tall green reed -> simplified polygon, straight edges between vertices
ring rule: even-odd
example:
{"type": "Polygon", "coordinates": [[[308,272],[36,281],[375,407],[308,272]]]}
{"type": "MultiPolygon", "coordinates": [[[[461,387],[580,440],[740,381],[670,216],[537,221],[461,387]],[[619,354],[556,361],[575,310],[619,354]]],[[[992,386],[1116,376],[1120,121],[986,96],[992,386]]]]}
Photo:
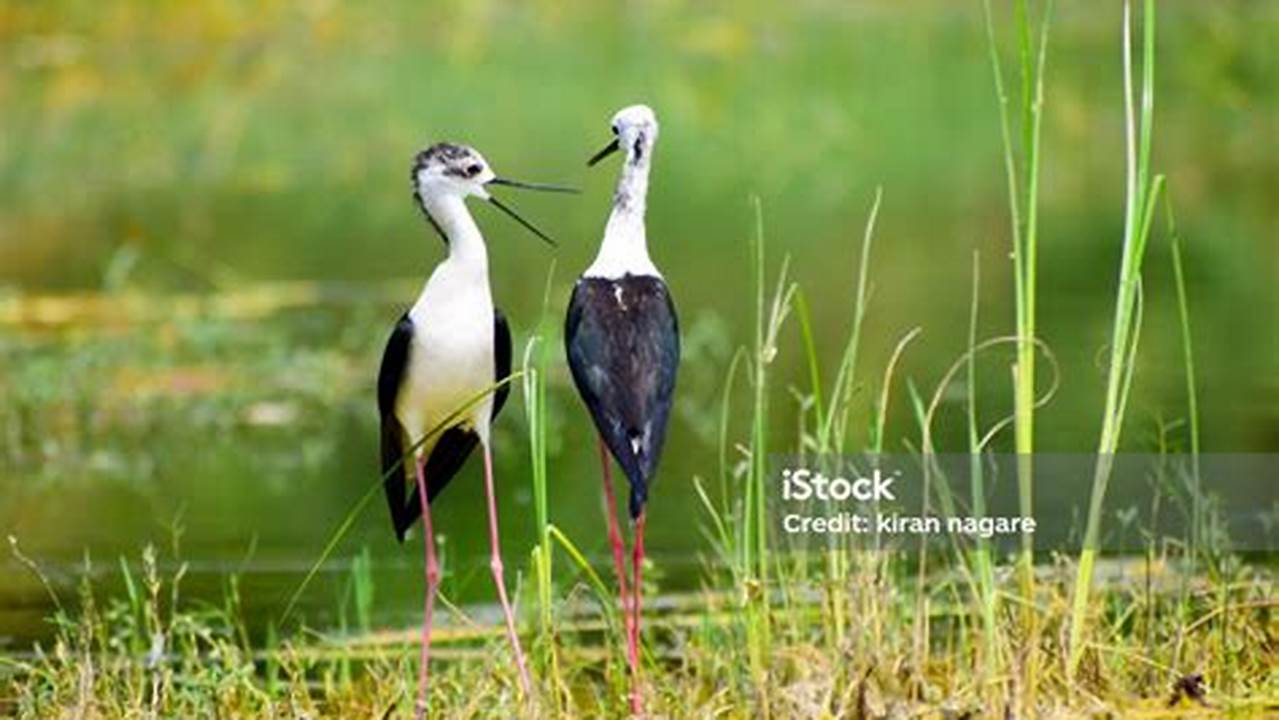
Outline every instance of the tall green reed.
{"type": "MultiPolygon", "coordinates": [[[[870,299],[869,265],[874,236],[883,194],[882,187],[877,187],[863,231],[858,261],[850,329],[837,365],[828,400],[823,399],[825,391],[821,383],[820,361],[804,294],[796,289],[795,301],[809,372],[811,406],[814,417],[812,435],[801,440],[801,452],[809,442],[825,473],[834,470],[830,465],[839,461],[839,456],[846,452],[854,400],[859,390],[857,371],[864,323],[870,299]]],[[[833,641],[838,644],[843,642],[848,624],[851,539],[838,534],[829,534],[826,539],[825,577],[831,613],[833,641]]],[[[868,449],[874,457],[883,450],[883,424],[886,418],[887,386],[894,363],[890,365],[886,376],[881,406],[871,427],[868,449]]],[[[807,562],[800,566],[806,570],[807,562]]]]}
{"type": "Polygon", "coordinates": [[[753,200],[755,228],[751,250],[752,267],[755,283],[755,318],[754,341],[748,360],[751,382],[752,413],[742,530],[743,565],[747,581],[747,636],[752,673],[760,698],[760,703],[767,717],[769,683],[768,672],[771,643],[770,593],[773,563],[768,522],[768,483],[770,367],[778,354],[778,337],[792,306],[796,286],[788,280],[788,259],[783,260],[771,299],[767,293],[765,240],[761,200],[756,196],[753,200]]]}
{"type": "MultiPolygon", "coordinates": [[[[1017,34],[1020,81],[1021,176],[1008,108],[1009,98],[1005,86],[989,0],[983,0],[989,53],[998,103],[1011,226],[1017,348],[1013,370],[1015,431],[1015,446],[1018,457],[1018,483],[1021,514],[1029,517],[1033,512],[1033,474],[1035,387],[1036,290],[1040,148],[1045,60],[1052,4],[1050,0],[1043,10],[1037,49],[1033,40],[1032,24],[1026,0],[1013,0],[1014,25],[1017,34]]],[[[1019,571],[1024,628],[1033,649],[1038,633],[1034,605],[1034,551],[1032,534],[1023,532],[1019,571]]],[[[1032,694],[1036,683],[1036,656],[1033,651],[1028,654],[1026,689],[1032,694]]]]}
{"type": "MultiPolygon", "coordinates": [[[[980,429],[977,406],[976,357],[980,288],[980,271],[979,254],[974,251],[966,371],[968,400],[966,405],[968,442],[969,446],[970,498],[972,512],[975,517],[984,517],[986,510],[980,429]]],[[[991,554],[988,541],[979,535],[976,539],[973,560],[977,577],[977,600],[980,608],[983,640],[982,687],[984,692],[990,692],[995,678],[1002,674],[999,651],[997,616],[998,604],[991,554]]]]}
{"type": "MultiPolygon", "coordinates": [[[[1180,586],[1178,609],[1184,625],[1189,605],[1190,581],[1195,572],[1197,558],[1202,546],[1203,522],[1200,457],[1200,440],[1197,393],[1195,379],[1195,367],[1189,305],[1182,259],[1181,242],[1176,227],[1171,200],[1165,195],[1165,204],[1178,309],[1178,316],[1186,383],[1186,397],[1191,464],[1188,477],[1190,494],[1191,518],[1185,565],[1180,586]]],[[[1180,666],[1183,635],[1179,633],[1178,641],[1173,656],[1173,666],[1180,666]]]]}
{"type": "Polygon", "coordinates": [[[547,454],[546,449],[546,402],[545,369],[548,361],[549,345],[545,340],[549,333],[550,316],[548,310],[556,263],[552,262],[548,270],[538,330],[528,341],[523,356],[522,392],[524,396],[529,448],[529,472],[533,498],[538,540],[532,554],[539,613],[539,643],[546,666],[550,669],[551,678],[558,684],[560,676],[558,655],[556,651],[553,621],[553,565],[551,524],[549,515],[547,454]]]}
{"type": "Polygon", "coordinates": [[[1122,61],[1124,92],[1126,150],[1126,201],[1121,263],[1112,328],[1104,410],[1083,543],[1080,553],[1069,618],[1067,677],[1073,679],[1084,650],[1084,634],[1093,573],[1097,552],[1105,493],[1120,440],[1129,392],[1132,386],[1141,324],[1141,269],[1155,207],[1164,183],[1163,175],[1150,176],[1154,94],[1155,0],[1145,0],[1143,15],[1142,67],[1140,117],[1138,127],[1134,110],[1131,1],[1126,0],[1123,9],[1122,61]]]}
{"type": "Polygon", "coordinates": [[[1200,438],[1198,405],[1195,375],[1195,366],[1188,297],[1182,259],[1180,238],[1177,231],[1170,200],[1165,195],[1165,203],[1177,300],[1179,326],[1186,384],[1186,397],[1191,458],[1191,491],[1192,520],[1188,555],[1191,560],[1191,567],[1187,569],[1193,572],[1193,564],[1201,542],[1202,517],[1200,475],[1200,438]]]}

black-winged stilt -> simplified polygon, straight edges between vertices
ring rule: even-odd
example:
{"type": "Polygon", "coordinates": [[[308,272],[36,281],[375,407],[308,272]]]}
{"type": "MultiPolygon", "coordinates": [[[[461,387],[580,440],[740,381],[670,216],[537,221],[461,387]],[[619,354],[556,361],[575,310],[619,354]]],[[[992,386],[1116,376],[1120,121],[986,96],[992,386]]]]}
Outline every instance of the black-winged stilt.
{"type": "Polygon", "coordinates": [[[511,335],[504,315],[494,307],[489,284],[486,244],[464,202],[471,195],[488,201],[552,245],[548,237],[490,194],[490,186],[501,185],[556,192],[571,189],[517,182],[496,177],[483,157],[471,147],[439,142],[416,155],[411,176],[414,198],[447,245],[447,257],[435,268],[413,306],[399,319],[388,340],[378,378],[378,403],[381,416],[381,451],[386,493],[397,538],[401,541],[419,516],[423,519],[427,587],[423,623],[417,714],[422,716],[426,708],[432,613],[440,572],[435,553],[430,505],[463,464],[477,444],[482,446],[491,554],[490,564],[524,694],[531,698],[531,683],[504,585],[490,444],[490,425],[510,391],[505,384],[462,413],[467,404],[511,373],[511,335]],[[425,434],[446,423],[448,427],[421,442],[425,434]],[[406,494],[406,473],[412,473],[412,494],[406,494]],[[420,441],[411,458],[404,457],[420,441]]]}
{"type": "Polygon", "coordinates": [[[659,132],[654,111],[642,104],[621,109],[612,120],[613,141],[588,161],[591,166],[614,152],[623,151],[625,158],[598,256],[576,283],[567,313],[565,338],[568,361],[576,385],[598,429],[610,539],[626,621],[628,661],[632,672],[631,707],[637,715],[642,709],[639,647],[646,502],[663,444],[680,354],[678,324],[672,299],[663,278],[648,255],[645,225],[646,196],[653,149],[659,132]],[[633,523],[632,580],[629,604],[621,535],[618,527],[609,453],[617,460],[630,485],[629,510],[633,523]]]}

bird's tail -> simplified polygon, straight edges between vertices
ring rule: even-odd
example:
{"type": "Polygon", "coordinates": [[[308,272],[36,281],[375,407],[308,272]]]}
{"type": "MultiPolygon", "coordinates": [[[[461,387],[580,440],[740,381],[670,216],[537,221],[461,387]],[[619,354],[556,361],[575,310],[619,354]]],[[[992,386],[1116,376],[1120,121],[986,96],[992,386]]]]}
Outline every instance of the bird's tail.
{"type": "Polygon", "coordinates": [[[630,489],[628,506],[631,519],[635,520],[643,510],[648,498],[648,491],[651,472],[649,465],[641,453],[636,452],[632,445],[617,444],[606,441],[613,456],[617,461],[627,480],[630,489]]]}
{"type": "Polygon", "coordinates": [[[632,520],[637,519],[644,509],[647,499],[648,491],[647,480],[641,479],[637,482],[633,480],[630,483],[629,512],[632,520]]]}
{"type": "Polygon", "coordinates": [[[632,521],[637,519],[644,509],[648,498],[649,488],[656,471],[656,461],[650,453],[651,448],[644,444],[637,444],[632,441],[617,448],[610,447],[630,485],[629,510],[632,521]]]}

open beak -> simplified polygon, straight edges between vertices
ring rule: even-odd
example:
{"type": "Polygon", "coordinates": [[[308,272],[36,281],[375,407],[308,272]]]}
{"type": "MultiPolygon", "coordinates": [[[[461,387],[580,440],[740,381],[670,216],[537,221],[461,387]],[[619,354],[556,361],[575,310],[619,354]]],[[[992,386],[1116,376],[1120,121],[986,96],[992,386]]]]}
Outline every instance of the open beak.
{"type": "MultiPolygon", "coordinates": [[[[545,233],[519,215],[514,209],[498,200],[495,196],[489,194],[488,201],[552,247],[557,247],[557,243],[545,233]]],[[[485,185],[500,185],[523,189],[548,192],[571,193],[578,193],[577,189],[559,186],[521,182],[504,178],[494,178],[485,185]]]]}
{"type": "Polygon", "coordinates": [[[614,138],[607,146],[602,149],[589,159],[587,163],[588,167],[593,166],[603,159],[616,152],[620,149],[620,142],[618,138],[614,138]]]}
{"type": "MultiPolygon", "coordinates": [[[[509,188],[518,188],[527,191],[539,191],[549,193],[572,193],[583,192],[576,188],[566,188],[561,185],[547,185],[539,183],[525,183],[507,178],[495,178],[484,184],[489,185],[504,185],[509,188]]],[[[490,193],[489,200],[492,204],[526,229],[552,247],[559,247],[552,238],[527,220],[523,219],[514,208],[504,204],[490,193]]]]}

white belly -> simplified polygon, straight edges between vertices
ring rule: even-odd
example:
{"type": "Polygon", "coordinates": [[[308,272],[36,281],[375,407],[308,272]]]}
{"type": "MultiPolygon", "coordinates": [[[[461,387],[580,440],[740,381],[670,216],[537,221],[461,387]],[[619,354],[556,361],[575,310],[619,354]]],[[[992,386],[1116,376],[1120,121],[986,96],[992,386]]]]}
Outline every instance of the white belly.
{"type": "MultiPolygon", "coordinates": [[[[414,442],[443,423],[473,429],[487,442],[492,400],[489,396],[469,410],[463,411],[466,405],[492,385],[495,377],[494,340],[494,312],[486,277],[481,283],[450,276],[442,265],[433,276],[409,314],[414,326],[414,337],[409,349],[408,368],[397,403],[397,416],[414,442]]],[[[434,445],[433,437],[418,451],[426,455],[434,445]]]]}

